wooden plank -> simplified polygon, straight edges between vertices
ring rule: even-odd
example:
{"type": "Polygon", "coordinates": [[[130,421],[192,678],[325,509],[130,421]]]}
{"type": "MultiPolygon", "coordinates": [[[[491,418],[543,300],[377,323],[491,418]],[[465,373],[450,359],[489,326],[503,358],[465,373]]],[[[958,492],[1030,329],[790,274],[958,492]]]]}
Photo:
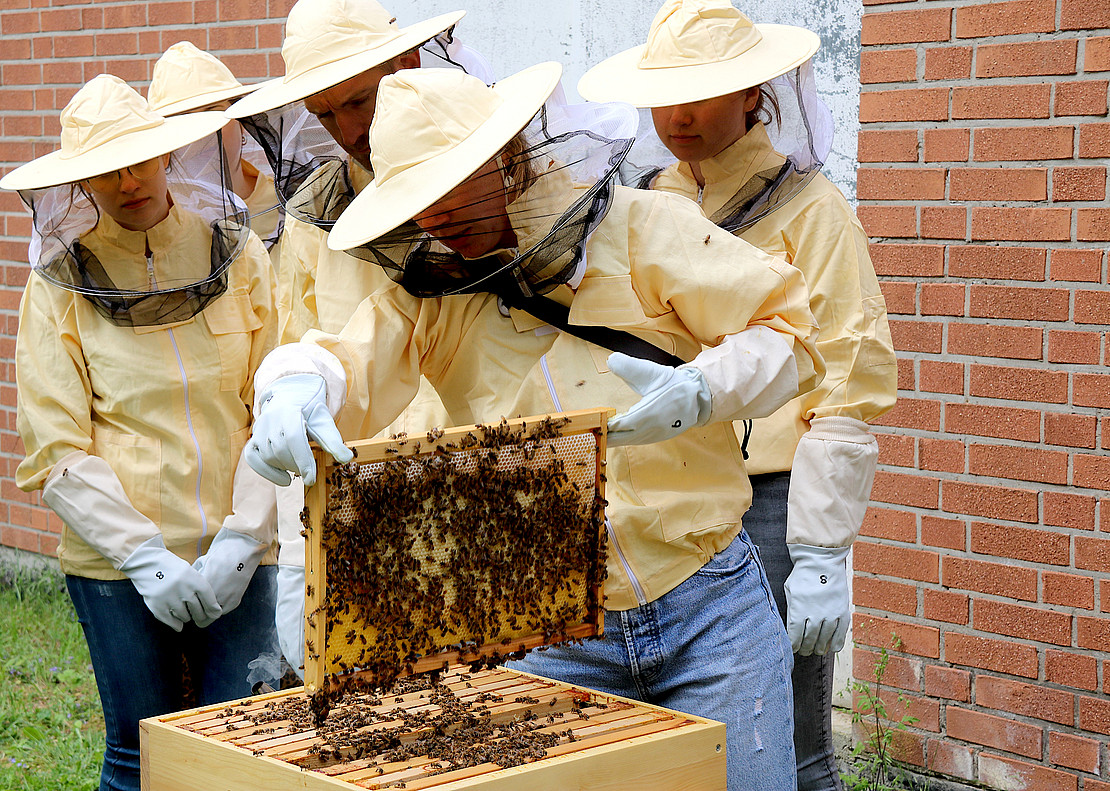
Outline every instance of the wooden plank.
{"type": "MultiPolygon", "coordinates": [[[[350,442],[346,445],[357,453],[356,459],[360,463],[371,463],[427,453],[440,446],[447,450],[449,445],[458,445],[469,433],[481,439],[480,423],[475,425],[446,428],[434,441],[429,442],[426,435],[416,434],[397,439],[365,439],[350,442]]],[[[608,418],[615,414],[615,410],[608,408],[580,410],[510,419],[503,424],[513,430],[520,429],[525,430],[547,419],[561,420],[565,418],[570,421],[559,432],[565,434],[583,433],[587,431],[600,431],[604,436],[608,418]]],[[[501,424],[486,424],[493,427],[501,424]]]]}

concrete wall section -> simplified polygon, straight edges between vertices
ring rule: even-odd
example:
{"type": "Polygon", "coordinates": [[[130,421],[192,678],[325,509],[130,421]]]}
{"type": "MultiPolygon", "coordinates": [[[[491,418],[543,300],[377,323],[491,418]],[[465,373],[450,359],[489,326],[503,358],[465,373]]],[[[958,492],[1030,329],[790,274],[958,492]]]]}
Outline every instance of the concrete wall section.
{"type": "MultiPolygon", "coordinates": [[[[514,0],[494,0],[468,4],[455,0],[395,0],[388,4],[402,25],[462,7],[468,11],[456,30],[460,39],[485,54],[500,77],[544,60],[558,60],[565,66],[564,87],[570,100],[578,100],[575,87],[582,74],[591,66],[613,54],[644,42],[660,3],[571,0],[549,0],[540,14],[535,5],[514,0]]],[[[819,33],[823,44],[814,61],[819,91],[831,107],[837,131],[826,173],[850,198],[855,194],[856,140],[858,129],[860,0],[833,0],[827,3],[814,3],[809,0],[781,0],[772,4],[744,0],[735,4],[756,22],[803,25],[819,33]]],[[[648,116],[642,115],[641,136],[645,138],[645,157],[658,152],[648,116]]]]}

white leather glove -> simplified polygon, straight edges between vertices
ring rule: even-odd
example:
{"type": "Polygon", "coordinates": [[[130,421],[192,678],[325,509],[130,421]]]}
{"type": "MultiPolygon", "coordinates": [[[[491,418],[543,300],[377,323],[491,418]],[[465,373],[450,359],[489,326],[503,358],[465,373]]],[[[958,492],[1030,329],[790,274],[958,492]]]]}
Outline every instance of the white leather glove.
{"type": "Polygon", "coordinates": [[[845,561],[851,547],[817,547],[795,544],[787,544],[794,566],[785,583],[787,606],[787,630],[794,652],[804,656],[839,651],[844,645],[850,617],[850,601],[845,561]]]}
{"type": "Polygon", "coordinates": [[[314,440],[341,464],[353,458],[353,452],[344,445],[327,404],[327,390],[323,376],[309,373],[297,373],[274,379],[258,396],[252,435],[247,445],[246,457],[252,469],[275,484],[286,486],[292,481],[289,471],[301,476],[306,485],[313,485],[316,475],[316,467],[308,439],[314,440]]]}
{"type": "Polygon", "coordinates": [[[180,633],[185,622],[191,621],[203,628],[215,621],[222,612],[215,593],[205,578],[186,561],[166,550],[161,534],[144,541],[124,562],[118,569],[128,576],[147,606],[157,619],[180,633]]]}
{"type": "Polygon", "coordinates": [[[275,618],[279,645],[286,660],[300,678],[304,679],[305,625],[305,566],[279,565],[277,577],[277,592],[275,618]]]}
{"type": "Polygon", "coordinates": [[[248,536],[225,527],[218,531],[207,552],[191,564],[211,585],[223,614],[229,613],[239,606],[246,589],[269,546],[248,536]]]}
{"type": "Polygon", "coordinates": [[[613,446],[650,444],[670,439],[693,427],[707,422],[712,409],[712,399],[708,384],[698,368],[682,366],[676,368],[616,352],[607,357],[609,369],[628,383],[630,387],[643,397],[627,411],[608,421],[608,445],[613,446]]]}

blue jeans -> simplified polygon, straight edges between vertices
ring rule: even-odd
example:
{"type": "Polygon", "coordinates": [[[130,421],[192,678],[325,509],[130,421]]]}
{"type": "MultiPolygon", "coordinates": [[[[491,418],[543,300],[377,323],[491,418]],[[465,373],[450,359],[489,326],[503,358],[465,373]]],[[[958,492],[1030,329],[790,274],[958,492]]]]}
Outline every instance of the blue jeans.
{"type": "MultiPolygon", "coordinates": [[[[835,759],[831,721],[834,654],[795,656],[792,680],[794,700],[794,739],[797,761],[799,791],[843,791],[835,759]]],[[[790,472],[752,476],[753,504],[744,517],[744,525],[757,547],[779,610],[785,620],[786,608],[784,584],[793,567],[786,545],[787,507],[790,472]]]]}
{"type": "Polygon", "coordinates": [[[247,663],[266,652],[278,652],[274,623],[276,566],[259,566],[239,606],[202,630],[189,622],[179,634],[153,617],[130,580],[105,581],[67,575],[66,584],[88,644],[105,719],[106,745],[99,791],[140,791],[139,720],[184,709],[182,656],[187,660],[202,706],[251,695],[247,663]]]}
{"type": "Polygon", "coordinates": [[[508,667],[724,722],[727,727],[728,788],[732,791],[795,791],[795,764],[792,740],[790,676],[792,656],[789,643],[753,547],[743,532],[732,543],[679,586],[651,603],[626,611],[606,610],[604,637],[574,646],[558,646],[531,653],[508,667]]]}

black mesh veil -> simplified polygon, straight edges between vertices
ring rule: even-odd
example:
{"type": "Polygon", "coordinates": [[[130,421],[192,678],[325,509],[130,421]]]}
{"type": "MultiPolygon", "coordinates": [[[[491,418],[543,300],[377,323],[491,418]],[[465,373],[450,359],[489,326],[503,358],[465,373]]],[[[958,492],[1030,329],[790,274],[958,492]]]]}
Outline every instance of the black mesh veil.
{"type": "MultiPolygon", "coordinates": [[[[209,235],[208,261],[174,260],[175,250],[171,249],[160,276],[129,277],[128,287],[145,279],[145,288],[121,287],[109,273],[109,267],[94,252],[88,238],[103,216],[85,187],[78,183],[19,192],[33,216],[34,234],[29,249],[29,260],[36,273],[54,285],[81,295],[91,303],[104,318],[119,326],[149,326],[180,322],[192,318],[226,290],[228,268],[245,246],[250,220],[245,206],[224,180],[223,151],[218,134],[174,152],[167,176],[167,186],[176,210],[201,217],[209,235]],[[178,278],[167,274],[179,272],[178,278]]],[[[196,246],[185,246],[186,250],[195,251],[196,246]]]]}
{"type": "Polygon", "coordinates": [[[772,145],[786,160],[778,167],[754,174],[721,209],[709,219],[725,229],[736,233],[750,226],[790,200],[819,172],[831,148],[833,129],[832,114],[816,92],[812,61],[808,61],[800,67],[770,81],[763,86],[772,98],[777,111],[765,126],[772,145]]]}
{"type": "MultiPolygon", "coordinates": [[[[812,63],[808,61],[800,67],[765,83],[761,87],[770,98],[765,101],[766,116],[764,126],[773,148],[782,155],[783,161],[770,168],[752,175],[725,204],[709,218],[718,226],[735,233],[749,227],[794,197],[820,170],[831,149],[833,128],[831,112],[816,92],[812,63]]],[[[665,164],[644,167],[623,166],[621,176],[622,183],[636,188],[649,188],[665,164]]]]}
{"type": "MultiPolygon", "coordinates": [[[[261,148],[274,174],[275,190],[285,214],[328,231],[362,185],[373,176],[357,166],[349,167],[347,155],[315,117],[305,110],[302,102],[298,101],[265,112],[241,118],[240,122],[261,148]]],[[[490,66],[483,57],[457,40],[451,28],[420,46],[421,66],[457,68],[488,83],[492,81],[490,66]]]]}
{"type": "Polygon", "coordinates": [[[501,178],[486,180],[490,187],[469,195],[470,207],[506,212],[517,244],[516,248],[496,250],[479,258],[466,258],[437,239],[466,237],[475,219],[474,211],[466,219],[419,227],[411,221],[369,244],[347,252],[380,265],[412,295],[424,298],[482,291],[495,292],[509,299],[545,294],[565,283],[575,284],[582,276],[585,242],[610,207],[617,170],[631,145],[635,114],[630,107],[604,118],[591,108],[587,124],[572,106],[546,105],[495,160],[501,178]]]}

